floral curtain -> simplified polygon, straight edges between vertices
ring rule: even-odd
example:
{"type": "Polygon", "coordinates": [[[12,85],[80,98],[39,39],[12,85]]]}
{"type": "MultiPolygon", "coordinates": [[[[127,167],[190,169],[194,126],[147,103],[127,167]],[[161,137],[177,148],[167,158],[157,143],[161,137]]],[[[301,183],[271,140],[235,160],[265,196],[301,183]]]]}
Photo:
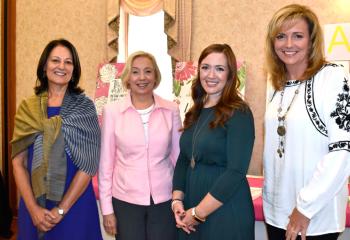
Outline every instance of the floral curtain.
{"type": "Polygon", "coordinates": [[[119,8],[121,4],[125,11],[131,14],[139,16],[146,16],[151,15],[163,9],[165,14],[164,25],[164,30],[167,35],[168,41],[168,54],[172,57],[173,69],[175,68],[175,61],[186,61],[190,60],[190,52],[191,48],[190,44],[191,38],[191,26],[192,4],[192,0],[107,0],[108,2],[107,6],[108,18],[108,28],[107,32],[108,46],[108,58],[111,62],[115,60],[118,52],[119,13],[119,8]]]}

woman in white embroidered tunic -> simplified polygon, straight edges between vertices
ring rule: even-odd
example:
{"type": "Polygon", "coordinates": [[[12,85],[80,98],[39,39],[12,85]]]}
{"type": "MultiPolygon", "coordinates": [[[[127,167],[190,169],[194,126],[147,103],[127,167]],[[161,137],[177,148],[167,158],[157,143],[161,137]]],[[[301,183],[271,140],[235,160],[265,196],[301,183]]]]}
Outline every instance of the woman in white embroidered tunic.
{"type": "Polygon", "coordinates": [[[345,227],[345,219],[348,191],[347,186],[350,169],[350,124],[349,113],[350,109],[349,86],[349,79],[343,68],[335,64],[328,63],[324,60],[322,32],[316,15],[306,6],[294,4],[283,7],[276,12],[269,24],[266,42],[267,70],[274,89],[268,97],[268,103],[265,119],[265,134],[264,167],[265,182],[263,192],[263,200],[264,212],[269,239],[295,239],[299,238],[306,239],[337,239],[339,234],[345,227]]]}

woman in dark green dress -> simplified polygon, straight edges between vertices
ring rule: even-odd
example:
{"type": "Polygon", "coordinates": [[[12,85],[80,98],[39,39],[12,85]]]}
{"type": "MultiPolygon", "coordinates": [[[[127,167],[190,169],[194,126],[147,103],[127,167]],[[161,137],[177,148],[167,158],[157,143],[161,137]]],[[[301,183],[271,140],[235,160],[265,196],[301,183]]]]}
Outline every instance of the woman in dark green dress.
{"type": "Polygon", "coordinates": [[[172,206],[179,231],[180,239],[197,240],[215,239],[226,240],[254,240],[254,210],[248,183],[246,176],[251,156],[254,140],[254,123],[252,114],[248,106],[242,99],[238,91],[239,83],[235,56],[228,44],[213,44],[203,50],[199,59],[197,76],[192,85],[192,97],[194,104],[185,117],[183,133],[180,140],[180,154],[175,169],[173,183],[173,195],[172,206]]]}

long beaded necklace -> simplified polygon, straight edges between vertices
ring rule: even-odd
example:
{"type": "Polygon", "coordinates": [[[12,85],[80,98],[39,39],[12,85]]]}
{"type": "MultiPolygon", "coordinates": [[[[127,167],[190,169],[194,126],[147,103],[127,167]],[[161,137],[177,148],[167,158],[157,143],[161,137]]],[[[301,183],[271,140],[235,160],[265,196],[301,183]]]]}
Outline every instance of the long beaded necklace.
{"type": "Polygon", "coordinates": [[[286,122],[285,124],[286,117],[297,95],[298,95],[301,84],[300,82],[299,85],[295,91],[292,99],[284,114],[282,114],[282,107],[283,99],[285,88],[281,91],[281,97],[278,109],[277,108],[278,125],[277,129],[277,133],[279,136],[279,143],[278,147],[277,152],[281,159],[284,153],[285,140],[286,130],[286,122]]]}
{"type": "Polygon", "coordinates": [[[192,140],[192,151],[190,165],[193,170],[196,164],[194,153],[194,149],[196,142],[198,136],[202,129],[206,124],[212,114],[212,112],[208,114],[207,118],[203,121],[202,125],[198,128],[198,132],[197,129],[197,128],[199,124],[201,115],[199,116],[198,121],[194,130],[192,140]]]}

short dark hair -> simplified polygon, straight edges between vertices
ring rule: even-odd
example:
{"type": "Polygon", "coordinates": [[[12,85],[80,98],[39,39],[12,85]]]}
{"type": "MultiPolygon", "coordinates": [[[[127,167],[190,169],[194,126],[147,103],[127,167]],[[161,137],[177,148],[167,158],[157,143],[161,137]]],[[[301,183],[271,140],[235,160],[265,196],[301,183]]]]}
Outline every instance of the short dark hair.
{"type": "Polygon", "coordinates": [[[38,63],[37,70],[37,78],[36,85],[34,89],[36,95],[48,90],[48,80],[45,69],[49,56],[53,49],[58,46],[62,46],[67,48],[70,52],[72,56],[73,66],[73,70],[72,77],[68,84],[68,92],[75,93],[79,94],[85,91],[78,86],[81,74],[81,68],[78,54],[76,49],[71,42],[65,39],[57,39],[49,42],[46,46],[42,53],[38,63]]]}

